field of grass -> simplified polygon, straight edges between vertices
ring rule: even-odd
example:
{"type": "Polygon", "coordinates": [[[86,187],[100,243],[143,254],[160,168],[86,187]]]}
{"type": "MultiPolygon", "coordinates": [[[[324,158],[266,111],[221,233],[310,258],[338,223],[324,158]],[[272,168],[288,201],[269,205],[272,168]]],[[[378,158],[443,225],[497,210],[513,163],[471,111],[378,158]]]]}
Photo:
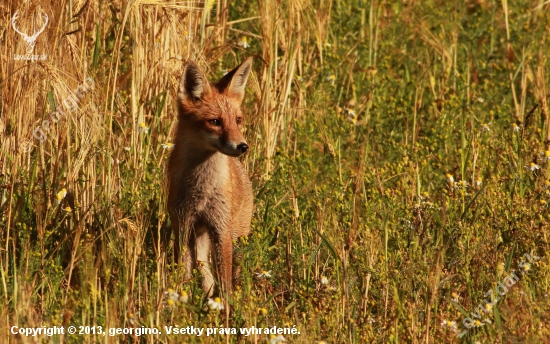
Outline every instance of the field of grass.
{"type": "Polygon", "coordinates": [[[0,3],[0,330],[1,343],[197,343],[276,343],[280,338],[264,334],[241,336],[240,328],[296,328],[299,334],[284,334],[287,343],[550,343],[550,121],[547,102],[550,71],[550,4],[543,0],[377,1],[372,0],[200,1],[7,0],[0,3]],[[230,299],[231,314],[210,309],[200,287],[200,275],[186,282],[184,267],[174,264],[172,252],[159,249],[161,238],[170,225],[166,208],[165,168],[176,123],[176,90],[184,61],[194,59],[213,81],[251,55],[256,57],[244,104],[246,137],[251,148],[243,160],[255,188],[255,209],[251,235],[236,242],[242,255],[242,282],[230,299]],[[12,333],[12,327],[72,326],[90,334],[26,336],[12,333]],[[206,336],[167,334],[166,326],[217,328],[218,334],[206,336]],[[106,332],[111,328],[157,328],[162,334],[98,334],[98,325],[106,332]],[[44,13],[50,21],[31,48],[13,27],[30,35],[45,23],[44,13]],[[235,329],[237,334],[219,334],[220,328],[235,329]],[[36,60],[22,60],[31,50],[36,60]]]}

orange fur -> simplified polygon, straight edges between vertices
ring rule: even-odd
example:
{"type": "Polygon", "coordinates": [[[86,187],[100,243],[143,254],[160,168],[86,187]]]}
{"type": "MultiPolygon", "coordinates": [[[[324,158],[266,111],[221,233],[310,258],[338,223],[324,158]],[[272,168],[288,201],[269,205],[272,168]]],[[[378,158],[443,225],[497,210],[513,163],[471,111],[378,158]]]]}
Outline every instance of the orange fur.
{"type": "Polygon", "coordinates": [[[233,239],[249,234],[253,208],[252,186],[246,171],[237,158],[249,149],[241,132],[242,114],[240,107],[244,94],[245,85],[252,66],[252,59],[249,58],[216,83],[210,83],[194,62],[190,61],[186,63],[180,82],[178,97],[179,120],[176,133],[174,149],[170,158],[168,169],[169,186],[168,207],[175,239],[174,250],[176,260],[180,261],[181,247],[184,246],[184,261],[189,279],[193,269],[198,267],[203,273],[203,289],[211,296],[216,288],[214,278],[217,277],[222,291],[231,293],[233,282],[233,239]],[[215,270],[211,272],[211,264],[215,270]]]}

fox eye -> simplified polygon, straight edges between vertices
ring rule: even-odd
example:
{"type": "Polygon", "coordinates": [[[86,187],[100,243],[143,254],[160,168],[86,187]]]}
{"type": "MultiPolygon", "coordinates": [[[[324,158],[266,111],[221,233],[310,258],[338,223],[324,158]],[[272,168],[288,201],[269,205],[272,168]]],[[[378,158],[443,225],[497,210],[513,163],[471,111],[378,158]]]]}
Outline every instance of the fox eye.
{"type": "Polygon", "coordinates": [[[211,125],[216,126],[221,126],[221,120],[217,119],[213,119],[208,121],[211,125]]]}
{"type": "Polygon", "coordinates": [[[236,122],[238,123],[236,124],[241,124],[242,120],[242,117],[237,117],[236,122]]]}

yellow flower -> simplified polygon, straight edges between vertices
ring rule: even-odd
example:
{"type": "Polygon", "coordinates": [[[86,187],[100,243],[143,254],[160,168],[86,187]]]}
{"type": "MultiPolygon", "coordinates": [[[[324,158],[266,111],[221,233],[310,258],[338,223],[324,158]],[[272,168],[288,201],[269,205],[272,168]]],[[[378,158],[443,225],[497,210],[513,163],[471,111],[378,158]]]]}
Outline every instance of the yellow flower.
{"type": "Polygon", "coordinates": [[[170,142],[166,142],[168,143],[165,143],[161,145],[163,149],[172,149],[174,145],[174,144],[170,142]]]}
{"type": "Polygon", "coordinates": [[[265,308],[258,308],[258,314],[262,315],[266,315],[267,313],[267,309],[265,308]]]}
{"type": "Polygon", "coordinates": [[[327,82],[328,80],[333,87],[335,84],[336,76],[333,74],[329,76],[326,78],[327,82]]]}
{"type": "Polygon", "coordinates": [[[69,206],[68,206],[63,209],[63,210],[69,213],[72,212],[72,208],[69,206]]]}

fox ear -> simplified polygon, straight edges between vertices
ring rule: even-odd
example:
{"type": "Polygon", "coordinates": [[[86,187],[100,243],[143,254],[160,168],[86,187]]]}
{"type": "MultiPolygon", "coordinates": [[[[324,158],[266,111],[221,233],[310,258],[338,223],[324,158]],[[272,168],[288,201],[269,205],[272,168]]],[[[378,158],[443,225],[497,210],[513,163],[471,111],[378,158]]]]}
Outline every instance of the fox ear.
{"type": "Polygon", "coordinates": [[[211,90],[209,89],[210,85],[204,75],[201,71],[196,63],[190,60],[185,65],[183,73],[181,77],[179,86],[178,95],[180,101],[185,102],[193,102],[201,99],[211,90]]]}
{"type": "Polygon", "coordinates": [[[217,86],[220,92],[225,91],[228,96],[231,97],[240,102],[243,100],[245,93],[245,89],[246,83],[252,68],[252,57],[248,57],[242,64],[226,74],[218,83],[217,86]]]}

